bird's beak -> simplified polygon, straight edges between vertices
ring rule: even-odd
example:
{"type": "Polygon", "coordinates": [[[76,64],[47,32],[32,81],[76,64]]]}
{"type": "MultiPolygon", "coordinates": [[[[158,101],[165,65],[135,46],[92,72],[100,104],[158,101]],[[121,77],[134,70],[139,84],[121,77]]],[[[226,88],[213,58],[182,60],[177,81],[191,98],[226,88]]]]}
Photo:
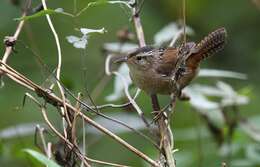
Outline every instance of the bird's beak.
{"type": "Polygon", "coordinates": [[[115,63],[119,63],[126,62],[128,60],[128,56],[124,55],[124,56],[119,57],[113,62],[115,63]]]}

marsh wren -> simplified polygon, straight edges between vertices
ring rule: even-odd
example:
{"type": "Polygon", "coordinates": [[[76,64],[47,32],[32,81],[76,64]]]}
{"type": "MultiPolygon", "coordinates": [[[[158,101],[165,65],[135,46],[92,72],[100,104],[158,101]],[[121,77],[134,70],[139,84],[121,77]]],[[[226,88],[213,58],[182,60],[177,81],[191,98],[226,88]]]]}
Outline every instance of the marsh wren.
{"type": "Polygon", "coordinates": [[[148,46],[140,48],[130,53],[117,61],[125,61],[130,69],[130,76],[134,84],[138,87],[143,90],[150,95],[155,94],[179,94],[176,96],[180,97],[182,89],[188,85],[196,76],[199,70],[200,62],[211,55],[217,52],[223,48],[225,43],[227,34],[225,28],[219,28],[209,34],[201,41],[197,44],[193,42],[188,42],[176,48],[171,47],[161,48],[156,48],[148,46]]]}

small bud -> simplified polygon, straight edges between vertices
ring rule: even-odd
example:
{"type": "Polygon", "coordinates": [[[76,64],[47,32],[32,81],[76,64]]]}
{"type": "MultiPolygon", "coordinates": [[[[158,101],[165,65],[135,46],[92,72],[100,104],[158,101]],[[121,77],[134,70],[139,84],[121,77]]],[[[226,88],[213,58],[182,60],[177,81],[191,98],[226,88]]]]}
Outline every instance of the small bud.
{"type": "Polygon", "coordinates": [[[4,40],[4,42],[5,46],[10,47],[14,47],[15,43],[16,43],[16,39],[14,37],[10,36],[6,36],[4,40]]]}

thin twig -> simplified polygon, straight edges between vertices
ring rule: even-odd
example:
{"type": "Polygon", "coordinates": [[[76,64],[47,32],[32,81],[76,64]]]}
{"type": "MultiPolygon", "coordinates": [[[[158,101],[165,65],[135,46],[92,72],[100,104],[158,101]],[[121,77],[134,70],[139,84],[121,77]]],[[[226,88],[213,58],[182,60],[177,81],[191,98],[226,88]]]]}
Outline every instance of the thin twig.
{"type": "MultiPolygon", "coordinates": [[[[27,96],[41,108],[41,111],[43,115],[45,121],[52,131],[66,143],[68,144],[67,146],[71,149],[75,151],[74,147],[75,149],[76,147],[76,154],[82,161],[85,166],[90,167],[90,165],[86,162],[88,161],[92,163],[96,163],[97,164],[113,166],[118,167],[129,167],[125,165],[124,165],[107,162],[93,159],[86,156],[78,150],[80,150],[78,147],[78,146],[72,143],[68,140],[60,133],[59,132],[52,124],[49,120],[47,116],[47,114],[44,106],[41,105],[39,101],[37,101],[34,97],[30,95],[31,96],[27,96]]],[[[51,155],[51,143],[48,143],[46,147],[46,143],[44,146],[44,149],[49,158],[51,155]]],[[[42,129],[38,125],[37,128],[40,132],[41,138],[43,142],[44,144],[45,142],[45,140],[42,131],[43,133],[42,129]]]]}
{"type": "Polygon", "coordinates": [[[85,159],[90,162],[98,164],[107,166],[120,167],[129,167],[131,166],[124,165],[113,163],[102,161],[93,159],[85,156],[85,159]]]}
{"type": "Polygon", "coordinates": [[[182,4],[183,8],[182,6],[183,10],[182,13],[183,11],[183,35],[184,33],[183,39],[183,43],[186,44],[186,0],[182,0],[182,1],[183,6],[182,4]]]}
{"type": "MultiPolygon", "coordinates": [[[[16,40],[17,40],[19,35],[20,35],[21,31],[24,26],[25,20],[21,20],[19,23],[13,36],[12,35],[13,44],[15,44],[16,40]]],[[[2,59],[3,62],[6,63],[7,63],[7,61],[13,50],[14,46],[15,45],[10,45],[12,46],[6,46],[4,55],[2,59]]],[[[31,5],[31,0],[30,0],[28,1],[27,2],[27,6],[25,10],[23,11],[22,16],[23,17],[25,17],[26,16],[31,5]]],[[[1,77],[3,72],[0,69],[0,79],[2,79],[1,77]]]]}
{"type": "Polygon", "coordinates": [[[107,75],[111,75],[114,74],[114,75],[119,77],[122,82],[124,86],[124,90],[125,94],[129,101],[135,109],[141,118],[144,123],[147,127],[148,128],[149,128],[149,124],[147,120],[145,118],[144,113],[140,108],[135,101],[131,96],[128,89],[129,85],[126,80],[126,79],[123,75],[116,71],[110,71],[109,64],[110,66],[111,57],[112,59],[113,55],[108,55],[106,59],[105,66],[105,71],[107,75]]]}
{"type": "MultiPolygon", "coordinates": [[[[15,45],[15,43],[18,38],[19,34],[20,34],[25,22],[25,20],[21,20],[18,25],[14,34],[12,37],[14,43],[15,45]]],[[[5,63],[7,63],[7,61],[9,57],[13,50],[13,47],[15,46],[6,46],[6,49],[3,57],[2,60],[5,63]]],[[[27,0],[25,3],[25,7],[22,14],[22,17],[25,17],[29,11],[29,10],[31,6],[31,0],[27,0]]],[[[0,77],[1,75],[1,70],[0,72],[0,77]]]]}
{"type": "MultiPolygon", "coordinates": [[[[85,122],[83,118],[82,119],[82,148],[83,152],[82,150],[83,155],[86,155],[86,137],[85,122]]],[[[82,167],[83,165],[83,161],[81,165],[82,167]]]]}
{"type": "MultiPolygon", "coordinates": [[[[75,107],[78,111],[77,113],[74,113],[74,116],[72,122],[71,134],[72,138],[71,140],[74,145],[77,145],[77,141],[76,128],[77,130],[76,126],[78,114],[79,111],[80,113],[80,104],[77,100],[75,107]]],[[[85,122],[82,118],[82,137],[83,135],[82,143],[83,147],[82,145],[82,155],[86,156],[86,147],[85,134],[86,136],[85,127],[85,122]]],[[[78,93],[78,100],[80,100],[82,95],[81,93],[78,93]]],[[[81,162],[81,167],[84,167],[84,161],[81,162]]]]}
{"type": "MultiPolygon", "coordinates": [[[[44,119],[47,124],[53,132],[57,135],[64,141],[68,144],[69,148],[72,149],[74,148],[74,145],[67,139],[62,135],[59,132],[52,124],[49,120],[45,109],[42,105],[41,111],[44,119]]],[[[83,157],[82,159],[82,155],[81,153],[76,155],[78,155],[79,156],[80,154],[80,157],[84,163],[85,166],[90,167],[91,167],[88,163],[83,157]]]]}
{"type": "MultiPolygon", "coordinates": [[[[39,123],[37,126],[36,124],[36,132],[38,132],[42,143],[43,145],[43,149],[46,155],[48,155],[48,148],[45,138],[43,134],[44,128],[40,127],[39,123]]],[[[37,104],[38,102],[37,100],[37,102],[35,101],[37,104]]],[[[33,98],[33,97],[34,96],[30,97],[33,98]]]]}
{"type": "Polygon", "coordinates": [[[91,167],[91,166],[88,162],[104,165],[106,165],[118,167],[127,167],[126,165],[122,165],[108,162],[97,160],[95,160],[86,156],[82,153],[79,150],[78,146],[76,145],[75,145],[68,140],[58,132],[58,129],[57,131],[49,120],[47,116],[47,114],[45,109],[43,106],[42,110],[42,113],[45,120],[47,124],[54,133],[60,137],[64,142],[68,144],[69,148],[73,150],[75,147],[77,151],[76,152],[77,156],[79,156],[80,160],[81,158],[83,164],[87,167],[91,167]]]}
{"type": "MultiPolygon", "coordinates": [[[[56,71],[56,75],[57,79],[61,80],[60,79],[61,68],[62,62],[61,48],[58,35],[54,27],[51,19],[49,15],[50,14],[46,14],[46,16],[49,26],[50,27],[52,32],[54,36],[57,47],[58,55],[58,62],[56,71]]],[[[42,0],[42,5],[43,3],[44,10],[48,10],[45,0],[42,0]]]]}
{"type": "MultiPolygon", "coordinates": [[[[75,147],[68,139],[61,134],[59,132],[52,124],[49,120],[47,116],[46,110],[44,105],[43,105],[35,98],[32,95],[28,94],[30,95],[26,95],[34,102],[38,105],[41,110],[43,116],[46,123],[54,133],[64,141],[71,150],[75,147]]],[[[48,158],[52,157],[51,156],[51,143],[48,143],[46,147],[45,140],[43,134],[42,135],[42,136],[40,136],[42,140],[45,145],[44,144],[44,149],[48,158]]],[[[91,167],[85,159],[80,152],[75,154],[83,161],[85,166],[87,167],[91,167]]],[[[41,135],[42,131],[42,130],[39,126],[38,129],[41,135]]]]}
{"type": "MultiPolygon", "coordinates": [[[[126,107],[133,104],[130,103],[132,102],[126,102],[128,103],[120,104],[116,104],[110,103],[97,106],[95,108],[99,109],[103,109],[111,107],[112,108],[121,108],[126,107]]],[[[138,88],[133,98],[133,100],[137,100],[136,99],[140,93],[141,91],[142,90],[138,88]]],[[[93,106],[92,108],[94,108],[93,106]]]]}
{"type": "MultiPolygon", "coordinates": [[[[20,33],[24,25],[25,21],[26,20],[21,20],[18,25],[16,30],[13,36],[12,36],[15,41],[17,40],[20,33]]],[[[3,57],[2,60],[5,64],[6,63],[9,57],[13,50],[13,46],[7,46],[3,57]]],[[[26,10],[24,13],[23,11],[22,17],[26,16],[26,12],[27,14],[26,10]]]]}
{"type": "MultiPolygon", "coordinates": [[[[25,80],[12,71],[6,68],[6,66],[2,66],[0,66],[0,70],[4,72],[5,73],[6,73],[5,75],[9,77],[11,79],[25,87],[31,90],[35,90],[35,86],[25,80]]],[[[0,64],[2,65],[1,62],[3,61],[0,61],[0,64]]]]}
{"type": "MultiPolygon", "coordinates": [[[[171,131],[168,128],[167,118],[166,118],[163,116],[161,116],[157,121],[159,131],[161,139],[160,140],[161,145],[162,143],[162,147],[164,151],[164,153],[166,157],[167,163],[169,167],[175,167],[175,161],[172,154],[173,143],[170,142],[173,142],[172,137],[171,131]]],[[[158,100],[157,95],[151,95],[152,102],[152,106],[154,111],[159,111],[160,113],[160,108],[158,100]]]]}
{"type": "Polygon", "coordinates": [[[184,33],[183,29],[182,29],[178,31],[171,41],[169,45],[169,47],[174,47],[175,46],[177,41],[184,33]]]}
{"type": "Polygon", "coordinates": [[[137,6],[137,4],[136,0],[135,0],[133,6],[132,11],[134,24],[137,36],[138,42],[139,40],[139,46],[142,47],[146,46],[144,35],[144,33],[141,22],[139,15],[140,10],[138,10],[136,6],[137,6]]]}

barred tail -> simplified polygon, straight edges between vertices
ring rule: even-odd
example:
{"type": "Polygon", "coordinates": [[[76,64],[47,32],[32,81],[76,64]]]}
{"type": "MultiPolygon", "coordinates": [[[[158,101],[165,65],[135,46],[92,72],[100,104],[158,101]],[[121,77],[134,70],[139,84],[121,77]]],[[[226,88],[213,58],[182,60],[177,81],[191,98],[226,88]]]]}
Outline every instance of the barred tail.
{"type": "Polygon", "coordinates": [[[227,34],[225,28],[220,28],[212,32],[207,36],[199,43],[196,46],[196,48],[197,52],[189,56],[188,62],[194,64],[194,65],[200,63],[200,61],[206,58],[223,49],[226,42],[227,34]]]}
{"type": "Polygon", "coordinates": [[[217,52],[223,49],[226,41],[227,34],[225,28],[222,28],[218,29],[213,32],[212,32],[207,36],[196,46],[201,54],[201,58],[204,59],[217,52]]]}

